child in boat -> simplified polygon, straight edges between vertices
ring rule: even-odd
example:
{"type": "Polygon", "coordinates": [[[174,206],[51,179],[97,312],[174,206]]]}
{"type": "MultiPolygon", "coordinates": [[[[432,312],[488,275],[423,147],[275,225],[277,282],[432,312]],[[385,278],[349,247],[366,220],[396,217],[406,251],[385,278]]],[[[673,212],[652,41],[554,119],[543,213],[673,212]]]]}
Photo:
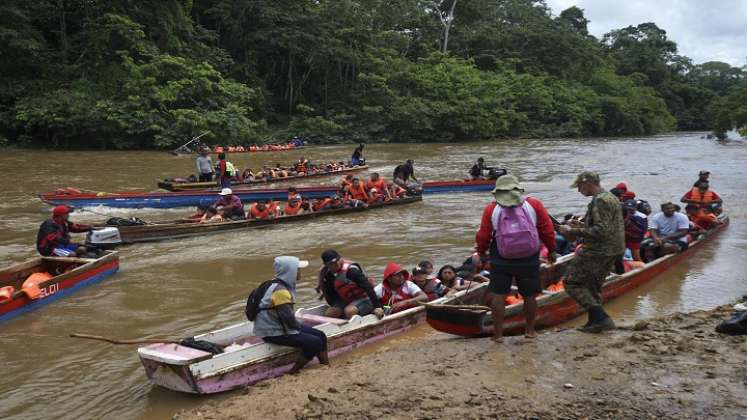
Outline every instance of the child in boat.
{"type": "MultiPolygon", "coordinates": [[[[215,207],[211,206],[207,208],[204,214],[200,220],[200,223],[204,223],[219,222],[225,220],[224,216],[218,213],[218,211],[215,207]]],[[[221,208],[222,211],[225,211],[225,209],[221,208]]]]}
{"type": "Polygon", "coordinates": [[[209,206],[201,205],[200,204],[197,208],[196,213],[195,213],[187,218],[195,221],[199,221],[202,219],[206,212],[209,206]]]}
{"type": "Polygon", "coordinates": [[[374,290],[377,296],[384,307],[387,314],[394,313],[413,307],[420,301],[427,301],[428,297],[419,287],[409,280],[410,274],[400,265],[390,261],[385,268],[382,283],[376,286],[374,290]]]}
{"type": "Polygon", "coordinates": [[[435,276],[429,275],[424,267],[416,266],[412,271],[412,282],[420,288],[427,296],[429,301],[445,296],[450,290],[439,281],[435,276]]]}

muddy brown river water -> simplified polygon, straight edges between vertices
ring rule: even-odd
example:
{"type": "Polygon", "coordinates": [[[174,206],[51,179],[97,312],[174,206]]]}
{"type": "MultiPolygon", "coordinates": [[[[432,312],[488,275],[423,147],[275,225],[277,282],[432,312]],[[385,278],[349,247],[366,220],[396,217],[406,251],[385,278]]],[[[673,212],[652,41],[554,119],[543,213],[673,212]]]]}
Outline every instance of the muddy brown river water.
{"type": "MultiPolygon", "coordinates": [[[[483,206],[491,199],[488,193],[426,196],[422,203],[283,226],[279,226],[121,248],[121,269],[115,276],[54,303],[0,325],[0,418],[168,418],[180,409],[195,406],[207,398],[181,395],[149,385],[132,346],[117,346],[68,338],[71,331],[126,338],[181,338],[241,321],[246,295],[258,283],[270,278],[273,257],[282,254],[295,255],[318,264],[321,251],[330,247],[361,263],[377,279],[389,258],[410,267],[423,259],[432,259],[436,266],[461,261],[470,251],[483,206]]],[[[665,200],[677,200],[693,183],[700,169],[711,169],[712,188],[722,196],[732,224],[719,238],[686,263],[667,272],[653,282],[608,305],[617,319],[628,320],[676,311],[711,308],[730,301],[747,291],[747,141],[716,142],[702,139],[702,133],[677,133],[646,138],[518,140],[461,144],[417,144],[371,145],[365,149],[370,167],[390,178],[393,167],[408,157],[414,159],[419,179],[462,179],[474,160],[483,155],[489,164],[504,166],[521,178],[527,192],[542,199],[553,214],[584,211],[586,199],[569,187],[577,171],[598,170],[607,188],[622,180],[655,207],[665,200]]],[[[194,172],[194,158],[157,152],[84,152],[4,151],[0,157],[0,173],[4,174],[0,204],[0,265],[4,266],[33,257],[36,229],[51,211],[34,194],[66,185],[98,191],[154,190],[156,179],[194,172]]],[[[290,162],[302,155],[314,159],[348,159],[353,147],[346,145],[279,153],[237,154],[228,158],[239,167],[290,162]]],[[[136,210],[106,208],[96,212],[156,220],[188,213],[192,209],[136,210]]],[[[314,270],[305,270],[299,288],[301,305],[315,304],[314,270]]],[[[431,332],[420,328],[393,340],[408,342],[431,332]]],[[[86,211],[73,214],[73,220],[100,220],[104,217],[86,211]]]]}

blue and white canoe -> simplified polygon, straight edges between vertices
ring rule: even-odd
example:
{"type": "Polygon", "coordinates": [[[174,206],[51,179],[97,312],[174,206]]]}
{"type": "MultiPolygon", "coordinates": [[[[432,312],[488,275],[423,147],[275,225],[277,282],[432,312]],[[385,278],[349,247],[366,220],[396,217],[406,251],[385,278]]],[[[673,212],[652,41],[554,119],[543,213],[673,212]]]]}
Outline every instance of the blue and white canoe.
{"type": "MultiPolygon", "coordinates": [[[[217,200],[218,191],[143,192],[133,192],[111,193],[81,192],[70,188],[38,194],[43,202],[53,205],[66,205],[74,207],[82,207],[101,206],[125,208],[162,208],[191,207],[211,204],[217,200]]],[[[423,183],[423,194],[432,194],[491,191],[495,184],[495,180],[459,180],[457,181],[432,181],[423,183]]],[[[235,189],[234,194],[240,197],[242,201],[249,202],[261,200],[281,200],[287,198],[287,189],[235,189]]],[[[298,192],[308,198],[321,198],[333,195],[338,191],[338,186],[334,185],[324,186],[297,187],[298,192]]]]}

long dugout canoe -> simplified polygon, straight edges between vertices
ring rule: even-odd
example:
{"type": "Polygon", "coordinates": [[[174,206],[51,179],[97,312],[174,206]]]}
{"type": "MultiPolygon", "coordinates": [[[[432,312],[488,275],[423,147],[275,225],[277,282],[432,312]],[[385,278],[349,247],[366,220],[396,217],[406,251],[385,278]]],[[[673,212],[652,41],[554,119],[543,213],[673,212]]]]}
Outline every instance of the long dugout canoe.
{"type": "MultiPolygon", "coordinates": [[[[302,181],[309,178],[317,178],[359,172],[368,169],[368,166],[364,166],[347,167],[339,170],[331,171],[322,171],[301,175],[295,175],[282,178],[274,178],[267,180],[262,179],[257,180],[237,182],[233,184],[232,188],[237,189],[249,187],[257,185],[302,181]]],[[[157,183],[159,188],[169,191],[185,191],[206,190],[219,191],[221,188],[217,186],[217,182],[177,182],[164,180],[157,183]]]]}
{"type": "MultiPolygon", "coordinates": [[[[213,191],[148,192],[94,193],[62,193],[56,192],[39,193],[39,197],[42,201],[51,205],[66,205],[74,207],[85,207],[102,206],[124,208],[165,208],[188,207],[212,204],[217,198],[217,192],[213,191]]],[[[482,192],[492,190],[495,184],[494,180],[459,180],[455,181],[431,181],[423,183],[423,194],[463,193],[470,192],[482,192]]],[[[287,198],[287,188],[277,188],[275,189],[234,189],[234,194],[238,196],[245,202],[264,200],[283,200],[287,198]]],[[[298,187],[298,192],[307,198],[321,198],[333,195],[338,191],[338,185],[324,186],[298,187]]]]}
{"type": "Polygon", "coordinates": [[[120,243],[125,244],[160,241],[195,236],[201,236],[206,234],[222,232],[228,230],[253,228],[263,226],[296,222],[323,217],[370,210],[379,208],[416,202],[422,200],[422,196],[412,196],[392,200],[363,207],[349,207],[289,216],[285,216],[269,219],[249,219],[232,221],[205,223],[183,220],[160,222],[145,225],[125,226],[116,227],[119,233],[120,243]]]}
{"type": "MultiPolygon", "coordinates": [[[[605,303],[653,280],[659,275],[690,257],[699,249],[727,227],[729,223],[729,217],[721,216],[722,223],[704,234],[701,238],[693,242],[688,249],[680,253],[667,255],[652,261],[643,266],[620,275],[610,273],[602,289],[602,296],[605,303]]],[[[491,312],[484,310],[478,310],[450,305],[428,305],[426,315],[428,325],[439,331],[465,337],[487,336],[493,333],[491,312]]],[[[550,292],[546,291],[537,298],[538,308],[536,318],[536,328],[545,328],[555,326],[571,319],[585,312],[564,290],[550,292]]],[[[523,312],[523,301],[506,307],[503,326],[505,335],[523,334],[525,323],[523,312]]],[[[562,273],[570,255],[559,261],[558,274],[562,273]]]]}

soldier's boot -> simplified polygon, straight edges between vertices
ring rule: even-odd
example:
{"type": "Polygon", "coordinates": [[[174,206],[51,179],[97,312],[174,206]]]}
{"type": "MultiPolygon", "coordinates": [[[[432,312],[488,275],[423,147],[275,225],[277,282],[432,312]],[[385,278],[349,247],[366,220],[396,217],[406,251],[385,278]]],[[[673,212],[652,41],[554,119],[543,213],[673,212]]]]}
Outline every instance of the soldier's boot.
{"type": "Polygon", "coordinates": [[[590,333],[598,333],[615,328],[615,323],[606,313],[601,306],[593,306],[589,308],[589,314],[590,322],[586,325],[580,328],[579,331],[590,333]]]}

